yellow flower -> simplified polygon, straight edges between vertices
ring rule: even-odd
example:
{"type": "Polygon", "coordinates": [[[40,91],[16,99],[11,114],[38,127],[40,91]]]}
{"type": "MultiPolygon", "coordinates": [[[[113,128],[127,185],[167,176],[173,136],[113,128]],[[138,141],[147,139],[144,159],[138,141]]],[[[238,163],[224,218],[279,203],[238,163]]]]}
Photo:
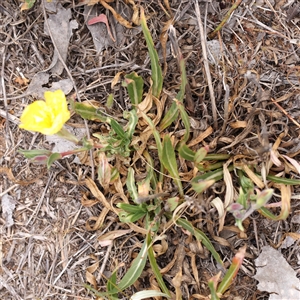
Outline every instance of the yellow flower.
{"type": "Polygon", "coordinates": [[[70,117],[70,113],[67,106],[67,102],[64,93],[60,90],[53,92],[47,91],[44,93],[45,101],[39,100],[34,102],[26,107],[20,119],[21,123],[19,127],[30,131],[34,131],[39,132],[46,135],[52,135],[58,133],[62,128],[65,123],[70,117]]]}

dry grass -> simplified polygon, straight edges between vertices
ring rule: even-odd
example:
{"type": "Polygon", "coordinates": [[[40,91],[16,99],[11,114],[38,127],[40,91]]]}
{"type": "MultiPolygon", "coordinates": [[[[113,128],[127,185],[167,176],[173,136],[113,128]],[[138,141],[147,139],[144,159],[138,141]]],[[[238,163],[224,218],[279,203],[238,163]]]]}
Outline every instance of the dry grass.
{"type": "MultiPolygon", "coordinates": [[[[26,92],[27,86],[19,83],[20,75],[17,68],[30,80],[38,73],[49,67],[55,47],[50,37],[45,34],[43,10],[40,1],[29,11],[20,12],[18,0],[3,0],[0,4],[0,51],[1,55],[0,118],[0,193],[12,196],[16,205],[13,215],[14,226],[7,228],[4,217],[0,219],[0,299],[92,299],[82,284],[96,280],[99,288],[105,289],[106,279],[118,264],[123,263],[119,275],[127,270],[141,241],[141,234],[134,231],[118,239],[109,247],[100,247],[97,238],[107,232],[118,229],[128,229],[127,225],[119,223],[116,215],[110,212],[101,220],[102,204],[90,206],[84,201],[93,199],[83,181],[92,174],[90,166],[73,164],[73,158],[65,159],[47,171],[45,167],[32,165],[16,151],[20,148],[52,148],[45,141],[43,136],[20,130],[18,126],[18,118],[24,108],[32,99],[26,92]]],[[[170,0],[178,42],[186,62],[189,85],[187,97],[194,106],[189,112],[193,129],[192,138],[196,140],[203,132],[208,134],[199,143],[209,145],[211,153],[227,153],[258,165],[265,161],[269,143],[275,143],[280,133],[282,141],[277,149],[299,161],[299,123],[300,53],[299,15],[296,2],[289,7],[288,1],[242,1],[213,41],[201,40],[202,32],[211,33],[224,18],[233,1],[202,2],[199,6],[202,18],[200,23],[193,1],[170,0]],[[219,46],[221,55],[214,55],[219,46]]],[[[84,7],[67,0],[61,1],[65,8],[71,8],[72,16],[79,24],[71,39],[66,64],[75,84],[81,100],[96,100],[104,108],[108,94],[113,93],[115,101],[113,109],[105,111],[118,117],[130,105],[124,89],[119,84],[112,90],[111,82],[118,71],[130,72],[134,70],[145,78],[149,78],[149,58],[140,30],[123,28],[107,13],[112,31],[117,38],[116,44],[108,43],[101,53],[97,53],[83,17],[84,7]]],[[[202,211],[189,210],[189,218],[212,239],[217,250],[228,263],[241,244],[247,244],[247,260],[226,299],[268,299],[267,294],[256,290],[256,281],[251,277],[255,272],[253,261],[263,245],[280,246],[286,232],[298,232],[299,226],[288,221],[272,222],[256,214],[245,222],[246,233],[241,235],[234,225],[234,219],[230,216],[226,217],[224,230],[217,237],[218,213],[207,203],[216,195],[224,195],[224,182],[219,182],[199,200],[202,211]]],[[[208,295],[207,280],[217,272],[208,252],[183,232],[173,227],[167,232],[166,244],[161,243],[161,255],[157,259],[161,268],[168,267],[164,277],[171,291],[174,287],[172,280],[180,267],[183,271],[182,288],[183,299],[200,299],[191,295],[208,295]]],[[[145,8],[151,33],[163,61],[159,37],[164,24],[169,19],[162,8],[162,1],[135,1],[145,8]]],[[[180,74],[169,44],[167,44],[167,66],[164,84],[165,94],[172,95],[177,91],[180,74]]],[[[137,284],[122,297],[128,300],[131,292],[142,290],[151,286],[151,273],[147,266],[137,284]]],[[[296,243],[284,253],[292,267],[298,270],[297,257],[300,253],[296,243]]],[[[115,5],[119,11],[130,11],[131,6],[117,0],[115,5]]],[[[101,130],[100,125],[89,121],[88,126],[90,133],[101,130]]],[[[297,199],[292,202],[291,216],[299,212],[297,199]]],[[[65,70],[61,76],[52,75],[50,82],[69,77],[65,70]]],[[[300,191],[297,185],[292,192],[294,196],[300,191]]],[[[182,173],[188,173],[188,166],[183,166],[182,173]]],[[[73,126],[81,121],[73,118],[73,126]]],[[[99,12],[106,12],[99,4],[99,12]]],[[[106,197],[111,198],[112,194],[107,192],[106,197]]],[[[300,177],[293,172],[294,179],[300,177]]]]}

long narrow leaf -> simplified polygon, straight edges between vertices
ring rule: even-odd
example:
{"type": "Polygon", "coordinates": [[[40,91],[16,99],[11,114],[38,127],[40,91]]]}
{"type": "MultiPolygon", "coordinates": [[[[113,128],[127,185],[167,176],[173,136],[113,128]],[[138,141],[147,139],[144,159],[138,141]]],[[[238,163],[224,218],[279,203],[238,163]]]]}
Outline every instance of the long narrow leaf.
{"type": "Polygon", "coordinates": [[[132,74],[125,75],[125,79],[122,85],[126,87],[132,104],[135,106],[136,106],[142,101],[143,91],[144,82],[141,76],[140,76],[135,72],[130,73],[132,74]]]}
{"type": "Polygon", "coordinates": [[[145,240],[143,245],[138,255],[134,260],[131,266],[127,272],[119,283],[116,289],[111,291],[112,295],[119,291],[122,291],[128,287],[134,284],[135,282],[140,276],[146,264],[147,258],[148,257],[147,252],[147,240],[145,240]]]}
{"type": "Polygon", "coordinates": [[[160,129],[161,131],[168,127],[177,119],[179,112],[178,113],[178,108],[175,102],[173,102],[169,110],[168,110],[160,124],[160,129]]]}
{"type": "Polygon", "coordinates": [[[160,287],[165,294],[167,294],[167,298],[171,296],[169,291],[164,282],[160,271],[155,258],[153,248],[151,245],[151,237],[152,236],[148,235],[147,244],[148,242],[148,253],[149,259],[151,266],[151,268],[153,272],[160,287]]]}
{"type": "Polygon", "coordinates": [[[126,134],[124,130],[120,124],[116,121],[114,119],[110,119],[110,124],[112,128],[115,132],[122,140],[126,140],[127,138],[126,134]]]}
{"type": "Polygon", "coordinates": [[[152,88],[152,94],[157,98],[159,98],[162,89],[163,81],[162,71],[159,62],[159,58],[156,50],[149,30],[146,23],[146,19],[144,13],[144,11],[141,7],[141,25],[142,29],[147,45],[151,62],[152,78],[153,83],[152,88]]]}
{"type": "Polygon", "coordinates": [[[176,221],[177,224],[181,226],[185,229],[189,231],[191,233],[197,238],[195,239],[201,240],[204,245],[211,253],[217,262],[223,266],[223,263],[219,255],[214,248],[212,244],[208,238],[203,232],[196,228],[188,221],[184,219],[180,218],[179,217],[176,221]]]}
{"type": "Polygon", "coordinates": [[[190,161],[194,161],[195,159],[195,152],[189,148],[186,144],[182,144],[179,149],[178,151],[180,156],[186,160],[190,161]]]}
{"type": "Polygon", "coordinates": [[[188,141],[190,134],[190,121],[188,115],[182,102],[178,101],[176,101],[176,104],[179,110],[181,117],[182,120],[184,124],[185,130],[186,130],[183,138],[182,142],[185,143],[188,141]]]}
{"type": "Polygon", "coordinates": [[[169,298],[171,297],[167,294],[160,292],[156,290],[144,290],[146,291],[142,291],[138,292],[131,296],[130,300],[138,300],[147,299],[155,297],[164,297],[169,298]]]}
{"type": "Polygon", "coordinates": [[[278,183],[289,185],[300,185],[300,181],[299,179],[295,179],[283,178],[271,175],[269,175],[268,174],[267,179],[273,182],[278,183]]]}
{"type": "Polygon", "coordinates": [[[131,166],[129,169],[128,167],[128,172],[126,181],[126,185],[129,193],[133,201],[135,202],[135,201],[138,197],[137,186],[136,188],[134,174],[134,170],[131,166]]]}
{"type": "Polygon", "coordinates": [[[180,180],[176,158],[175,152],[169,136],[170,135],[166,135],[164,138],[163,142],[162,161],[163,164],[175,181],[176,185],[177,185],[179,190],[179,193],[182,197],[184,195],[183,188],[180,180]]]}
{"type": "Polygon", "coordinates": [[[240,248],[234,257],[232,261],[232,263],[229,269],[226,273],[222,281],[219,285],[217,291],[219,293],[223,294],[229,287],[235,277],[236,277],[237,273],[241,266],[246,252],[246,246],[245,246],[241,248],[240,248]]]}

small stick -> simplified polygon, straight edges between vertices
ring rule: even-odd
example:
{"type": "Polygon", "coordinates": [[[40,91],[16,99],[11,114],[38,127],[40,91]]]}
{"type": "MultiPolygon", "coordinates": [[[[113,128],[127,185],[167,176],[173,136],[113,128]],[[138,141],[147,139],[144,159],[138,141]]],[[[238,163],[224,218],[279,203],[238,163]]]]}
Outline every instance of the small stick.
{"type": "Polygon", "coordinates": [[[234,10],[238,8],[238,7],[242,1],[243,0],[237,0],[232,6],[229,10],[225,16],[225,17],[213,32],[210,33],[208,37],[211,39],[220,31],[228,20],[234,10]]]}
{"type": "Polygon", "coordinates": [[[195,0],[195,8],[198,25],[200,33],[200,37],[202,49],[203,61],[209,89],[211,103],[212,105],[212,112],[214,125],[214,129],[217,130],[218,126],[217,119],[217,112],[215,96],[214,92],[210,70],[207,57],[207,49],[206,38],[203,25],[201,20],[201,16],[199,4],[198,0],[195,0]]]}
{"type": "Polygon", "coordinates": [[[287,112],[284,108],[282,108],[272,97],[271,100],[285,115],[299,128],[300,128],[300,124],[287,112]]]}

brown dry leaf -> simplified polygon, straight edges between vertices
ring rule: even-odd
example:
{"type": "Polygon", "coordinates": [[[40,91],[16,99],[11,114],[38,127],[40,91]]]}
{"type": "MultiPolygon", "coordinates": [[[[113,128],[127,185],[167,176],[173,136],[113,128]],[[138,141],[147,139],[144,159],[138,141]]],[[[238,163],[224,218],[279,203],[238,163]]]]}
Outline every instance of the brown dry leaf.
{"type": "Polygon", "coordinates": [[[206,138],[213,133],[213,129],[210,125],[210,127],[208,127],[205,131],[198,135],[198,137],[192,140],[188,145],[188,147],[191,147],[196,145],[201,142],[206,138]]]}
{"type": "Polygon", "coordinates": [[[164,62],[163,76],[165,76],[167,72],[167,60],[166,62],[167,44],[168,36],[167,31],[168,31],[170,26],[174,24],[174,19],[172,18],[165,23],[159,38],[161,43],[162,49],[163,58],[164,62]]]}
{"type": "Polygon", "coordinates": [[[34,178],[29,180],[17,180],[13,174],[11,169],[10,169],[6,167],[0,167],[0,174],[3,174],[7,176],[9,180],[10,180],[16,184],[18,184],[22,186],[26,186],[36,182],[44,175],[42,174],[41,174],[34,178]]]}
{"type": "Polygon", "coordinates": [[[224,203],[222,201],[219,197],[215,197],[210,203],[217,209],[219,217],[219,225],[218,232],[222,231],[224,226],[225,219],[226,213],[226,211],[224,207],[224,203]]]}
{"type": "Polygon", "coordinates": [[[101,246],[102,247],[107,246],[112,243],[113,240],[119,237],[126,235],[131,232],[132,232],[132,229],[127,229],[129,230],[117,230],[111,231],[99,237],[98,238],[99,243],[101,246]]]}
{"type": "Polygon", "coordinates": [[[291,186],[280,184],[281,196],[281,210],[280,214],[277,219],[279,220],[286,219],[290,212],[291,194],[291,186]]]}
{"type": "Polygon", "coordinates": [[[261,179],[247,166],[249,165],[243,164],[242,163],[242,168],[244,171],[253,182],[261,189],[262,189],[266,186],[265,185],[261,179]]]}
{"type": "Polygon", "coordinates": [[[99,216],[97,217],[93,216],[89,218],[86,222],[86,229],[89,231],[95,231],[102,227],[103,224],[107,215],[110,210],[106,208],[103,208],[99,216]]]}
{"type": "Polygon", "coordinates": [[[119,82],[120,78],[120,76],[125,72],[121,71],[117,73],[114,77],[111,83],[111,88],[113,89],[115,85],[119,82]]]}
{"type": "Polygon", "coordinates": [[[168,249],[168,244],[165,239],[162,239],[161,242],[161,244],[155,244],[153,245],[153,249],[156,255],[156,257],[157,257],[164,254],[168,249]]]}
{"type": "Polygon", "coordinates": [[[81,199],[81,204],[85,207],[91,207],[96,204],[99,203],[99,200],[95,199],[96,200],[92,200],[88,199],[86,194],[85,193],[81,199]]]}
{"type": "Polygon", "coordinates": [[[245,121],[235,121],[237,122],[233,122],[229,124],[230,126],[231,127],[235,129],[242,128],[246,128],[247,126],[247,122],[245,121]]]}
{"type": "Polygon", "coordinates": [[[126,20],[120,15],[107,3],[109,1],[99,0],[100,4],[104,6],[106,9],[110,10],[116,20],[121,24],[127,28],[129,28],[129,29],[133,27],[131,23],[132,22],[130,22],[126,20]]]}
{"type": "MultiPolygon", "coordinates": [[[[145,113],[146,114],[152,107],[152,96],[150,91],[146,96],[143,101],[138,104],[138,112],[141,111],[145,113]]],[[[151,87],[149,90],[151,91],[151,87]]]]}
{"type": "Polygon", "coordinates": [[[86,273],[86,278],[87,282],[88,282],[92,285],[93,285],[94,288],[97,289],[97,283],[96,278],[92,273],[96,272],[99,268],[99,262],[97,259],[96,262],[90,266],[88,268],[87,266],[86,273]]]}
{"type": "Polygon", "coordinates": [[[164,0],[165,7],[166,7],[170,14],[171,12],[172,14],[171,6],[170,8],[169,0],[164,0]]]}
{"type": "Polygon", "coordinates": [[[19,76],[20,77],[18,77],[13,80],[18,84],[22,86],[27,86],[29,82],[29,80],[27,78],[19,76]]]}
{"type": "Polygon", "coordinates": [[[194,253],[189,253],[189,255],[191,258],[191,263],[193,276],[196,283],[198,287],[199,290],[200,288],[199,276],[198,269],[196,259],[196,254],[194,253]]]}
{"type": "Polygon", "coordinates": [[[224,177],[224,181],[226,186],[226,190],[224,203],[224,207],[226,208],[233,202],[234,194],[234,189],[231,175],[228,169],[228,166],[230,162],[231,164],[231,160],[224,164],[223,167],[224,177]]]}
{"type": "Polygon", "coordinates": [[[131,20],[135,25],[140,25],[139,9],[137,5],[135,4],[134,0],[127,0],[126,3],[128,3],[132,5],[133,13],[131,20]]]}
{"type": "Polygon", "coordinates": [[[292,232],[290,232],[285,235],[289,236],[295,240],[299,240],[300,238],[300,233],[292,232]]]}
{"type": "MultiPolygon", "coordinates": [[[[156,277],[152,275],[149,279],[150,285],[151,290],[155,290],[161,292],[161,291],[158,284],[156,280],[156,277]]],[[[155,300],[162,300],[162,297],[156,297],[155,300]]]]}
{"type": "Polygon", "coordinates": [[[128,223],[128,225],[134,232],[139,233],[145,235],[149,234],[148,233],[148,229],[147,231],[145,228],[142,228],[133,223],[128,223]]]}
{"type": "Polygon", "coordinates": [[[98,188],[96,184],[91,178],[87,178],[85,181],[85,184],[89,189],[94,197],[100,201],[98,202],[101,202],[103,206],[107,208],[109,210],[114,211],[111,205],[107,200],[103,194],[98,188]]]}
{"type": "Polygon", "coordinates": [[[182,298],[181,286],[182,282],[182,268],[180,268],[180,269],[173,279],[172,278],[172,282],[175,288],[176,298],[176,300],[181,300],[182,298]]]}

